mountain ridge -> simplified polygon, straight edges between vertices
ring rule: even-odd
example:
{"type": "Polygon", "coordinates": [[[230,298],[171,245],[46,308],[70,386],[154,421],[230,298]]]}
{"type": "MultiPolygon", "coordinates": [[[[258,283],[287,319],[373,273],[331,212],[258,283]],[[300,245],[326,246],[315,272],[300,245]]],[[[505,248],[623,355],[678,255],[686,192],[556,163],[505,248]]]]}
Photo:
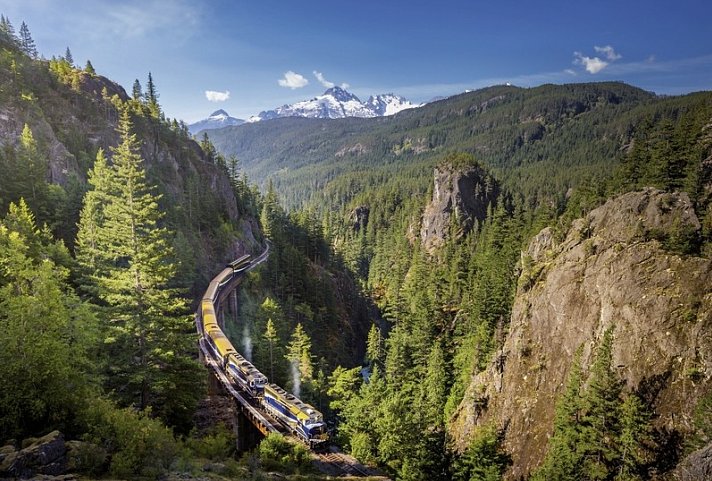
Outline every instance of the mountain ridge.
{"type": "Polygon", "coordinates": [[[203,130],[217,129],[230,126],[235,126],[243,124],[245,120],[230,116],[224,109],[218,109],[212,113],[206,118],[188,125],[189,132],[194,135],[203,130]]]}
{"type": "Polygon", "coordinates": [[[293,104],[286,104],[272,110],[262,111],[258,115],[250,117],[247,122],[251,123],[285,117],[296,117],[334,119],[350,117],[369,118],[393,115],[403,110],[420,107],[424,104],[414,104],[403,97],[390,93],[372,96],[365,102],[361,101],[357,96],[338,86],[334,86],[328,89],[321,95],[308,100],[299,101],[293,104]]]}

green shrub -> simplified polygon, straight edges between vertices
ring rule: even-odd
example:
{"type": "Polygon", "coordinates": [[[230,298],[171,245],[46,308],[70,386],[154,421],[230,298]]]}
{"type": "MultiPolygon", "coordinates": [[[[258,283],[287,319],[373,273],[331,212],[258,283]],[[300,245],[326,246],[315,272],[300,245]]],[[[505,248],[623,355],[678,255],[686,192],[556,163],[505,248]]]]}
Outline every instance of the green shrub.
{"type": "Polygon", "coordinates": [[[277,470],[287,472],[301,472],[308,471],[311,466],[311,458],[308,449],[303,445],[288,441],[283,436],[273,433],[266,437],[260,444],[258,448],[258,456],[263,467],[267,470],[277,470]]]}
{"type": "Polygon", "coordinates": [[[124,479],[156,479],[168,469],[178,453],[178,446],[170,430],[158,420],[149,417],[150,411],[138,412],[130,408],[120,409],[106,399],[97,399],[86,411],[87,432],[85,440],[103,447],[109,453],[110,459],[109,470],[113,476],[124,479]]]}
{"type": "Polygon", "coordinates": [[[211,432],[200,438],[194,437],[188,438],[185,443],[194,456],[215,460],[224,460],[233,456],[235,452],[236,442],[234,434],[223,424],[219,424],[213,428],[211,432]]]}

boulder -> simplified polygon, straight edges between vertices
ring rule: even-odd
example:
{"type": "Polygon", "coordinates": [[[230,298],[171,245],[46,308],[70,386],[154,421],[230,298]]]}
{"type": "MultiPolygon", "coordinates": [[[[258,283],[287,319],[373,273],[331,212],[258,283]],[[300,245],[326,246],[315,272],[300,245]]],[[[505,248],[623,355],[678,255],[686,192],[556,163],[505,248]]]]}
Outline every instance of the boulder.
{"type": "Polygon", "coordinates": [[[63,434],[58,431],[54,431],[37,439],[20,451],[8,452],[0,465],[0,476],[9,476],[17,478],[28,478],[39,474],[52,475],[56,476],[67,472],[66,447],[63,434]]]}
{"type": "Polygon", "coordinates": [[[712,442],[706,446],[692,453],[679,464],[675,471],[676,480],[684,481],[689,481],[712,480],[712,442]]]}

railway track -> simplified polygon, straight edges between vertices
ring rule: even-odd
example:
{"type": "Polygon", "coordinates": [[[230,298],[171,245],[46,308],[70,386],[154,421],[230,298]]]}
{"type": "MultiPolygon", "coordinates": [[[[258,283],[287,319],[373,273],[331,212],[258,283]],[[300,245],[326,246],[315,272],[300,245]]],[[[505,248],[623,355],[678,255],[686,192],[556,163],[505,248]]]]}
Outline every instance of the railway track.
{"type": "Polygon", "coordinates": [[[314,453],[315,461],[314,460],[315,467],[324,473],[332,476],[345,477],[367,477],[384,480],[389,480],[383,474],[360,463],[357,459],[353,457],[338,451],[336,447],[332,447],[331,452],[321,453],[314,453]]]}

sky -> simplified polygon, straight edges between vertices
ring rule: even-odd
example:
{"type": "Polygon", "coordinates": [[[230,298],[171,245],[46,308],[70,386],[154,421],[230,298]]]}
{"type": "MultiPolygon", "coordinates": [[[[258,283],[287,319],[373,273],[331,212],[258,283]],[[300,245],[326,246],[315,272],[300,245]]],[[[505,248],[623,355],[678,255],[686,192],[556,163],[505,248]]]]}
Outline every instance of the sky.
{"type": "Polygon", "coordinates": [[[345,86],[364,101],[371,95],[393,92],[417,103],[495,84],[509,83],[527,88],[543,84],[619,80],[661,94],[677,94],[712,89],[712,0],[599,0],[595,1],[435,0],[288,1],[281,0],[0,0],[0,12],[9,18],[17,30],[24,20],[42,56],[63,56],[68,46],[77,65],[83,66],[89,59],[98,73],[118,82],[129,92],[136,78],[145,86],[150,71],[167,117],[195,122],[222,108],[234,117],[246,118],[259,112],[319,95],[331,85],[345,86]]]}

